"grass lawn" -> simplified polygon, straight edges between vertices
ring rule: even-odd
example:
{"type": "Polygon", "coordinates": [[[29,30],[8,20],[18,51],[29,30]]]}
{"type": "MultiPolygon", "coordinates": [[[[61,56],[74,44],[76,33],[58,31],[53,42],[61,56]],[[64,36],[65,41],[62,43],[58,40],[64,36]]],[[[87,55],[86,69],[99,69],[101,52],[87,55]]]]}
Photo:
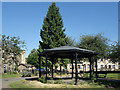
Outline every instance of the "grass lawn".
{"type": "Polygon", "coordinates": [[[2,74],[2,78],[12,78],[17,77],[21,77],[21,74],[9,74],[5,73],[7,74],[2,74]]]}
{"type": "MultiPolygon", "coordinates": [[[[113,79],[120,80],[120,73],[108,73],[106,77],[108,79],[113,79]]],[[[90,73],[85,73],[84,76],[84,77],[88,77],[88,79],[90,75],[88,74],[90,73]]],[[[105,74],[98,74],[100,78],[101,77],[104,78],[105,74]]],[[[94,76],[95,78],[95,75],[94,76]]]]}
{"type": "Polygon", "coordinates": [[[25,80],[19,80],[21,81],[17,81],[10,84],[8,85],[12,88],[29,88],[33,87],[34,88],[34,86],[32,86],[29,82],[28,80],[28,82],[25,80]]]}
{"type": "MultiPolygon", "coordinates": [[[[18,77],[22,77],[22,73],[12,74],[14,73],[9,74],[11,73],[5,73],[1,75],[0,74],[0,78],[13,78],[18,77]]],[[[35,76],[33,73],[32,76],[35,76]]],[[[40,74],[36,75],[39,76],[39,75],[40,74]]]]}
{"type": "MultiPolygon", "coordinates": [[[[111,79],[113,79],[120,80],[120,73],[108,73],[106,78],[111,79]]],[[[100,77],[104,77],[106,75],[104,74],[99,74],[100,77]]]]}
{"type": "Polygon", "coordinates": [[[31,81],[23,80],[19,80],[21,81],[17,81],[8,85],[12,88],[104,88],[105,86],[104,85],[90,84],[85,83],[85,84],[76,85],[64,84],[54,84],[46,83],[42,83],[38,81],[31,81]]]}

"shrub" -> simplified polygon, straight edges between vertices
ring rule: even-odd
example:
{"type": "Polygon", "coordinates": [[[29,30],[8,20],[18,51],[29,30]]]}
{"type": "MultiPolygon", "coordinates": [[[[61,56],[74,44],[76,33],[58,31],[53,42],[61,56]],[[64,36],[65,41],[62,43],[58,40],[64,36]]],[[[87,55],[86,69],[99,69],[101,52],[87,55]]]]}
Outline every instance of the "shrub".
{"type": "Polygon", "coordinates": [[[13,72],[13,74],[17,74],[17,72],[13,72]]]}
{"type": "Polygon", "coordinates": [[[90,79],[88,82],[88,84],[91,84],[92,83],[90,79]]]}
{"type": "Polygon", "coordinates": [[[88,79],[88,73],[84,73],[83,77],[87,77],[88,79]]]}
{"type": "Polygon", "coordinates": [[[50,78],[50,80],[53,80],[53,78],[50,78]]]}
{"type": "Polygon", "coordinates": [[[48,80],[47,83],[52,84],[54,84],[54,80],[48,80]]]}
{"type": "Polygon", "coordinates": [[[64,83],[60,80],[57,80],[53,83],[57,84],[61,84],[64,83]]]}
{"type": "Polygon", "coordinates": [[[42,78],[38,78],[38,82],[39,81],[43,83],[47,83],[46,80],[46,78],[44,77],[40,77],[42,78]]]}

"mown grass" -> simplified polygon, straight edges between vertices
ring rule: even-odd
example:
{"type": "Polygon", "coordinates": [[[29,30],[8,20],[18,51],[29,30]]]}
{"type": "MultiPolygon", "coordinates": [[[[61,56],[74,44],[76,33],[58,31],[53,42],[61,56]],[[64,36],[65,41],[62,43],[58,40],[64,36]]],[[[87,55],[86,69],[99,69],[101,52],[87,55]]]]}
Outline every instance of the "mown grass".
{"type": "Polygon", "coordinates": [[[2,78],[9,78],[20,77],[23,75],[19,74],[13,74],[5,73],[7,74],[2,74],[2,78]]]}
{"type": "Polygon", "coordinates": [[[92,84],[83,84],[81,85],[82,84],[78,85],[80,84],[76,85],[64,84],[53,84],[45,83],[47,84],[41,83],[38,81],[33,81],[19,80],[21,81],[17,81],[8,85],[12,88],[104,88],[104,85],[92,84]]]}
{"type": "Polygon", "coordinates": [[[21,81],[17,81],[10,84],[8,85],[12,88],[34,88],[34,86],[27,82],[25,81],[27,80],[19,80],[21,81]]]}
{"type": "MultiPolygon", "coordinates": [[[[106,76],[107,79],[113,79],[120,80],[120,73],[108,73],[106,76]]],[[[106,75],[104,74],[99,74],[97,75],[102,78],[106,78],[104,76],[106,75]]],[[[84,76],[85,77],[89,78],[90,74],[89,73],[85,73],[84,76]]],[[[95,75],[94,76],[95,78],[95,75]]]]}
{"type": "MultiPolygon", "coordinates": [[[[113,79],[120,80],[120,73],[108,73],[106,78],[111,79],[113,79]]],[[[104,74],[99,74],[99,77],[104,77],[106,75],[104,74]]]]}

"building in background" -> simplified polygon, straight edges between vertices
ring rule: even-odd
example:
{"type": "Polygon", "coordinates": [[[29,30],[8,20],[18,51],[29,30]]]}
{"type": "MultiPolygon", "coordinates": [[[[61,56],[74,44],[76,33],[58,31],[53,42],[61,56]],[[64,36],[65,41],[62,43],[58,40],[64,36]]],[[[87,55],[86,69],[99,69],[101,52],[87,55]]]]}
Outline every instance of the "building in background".
{"type": "Polygon", "coordinates": [[[21,53],[20,58],[18,55],[19,59],[19,64],[27,64],[25,57],[25,50],[22,50],[21,53]]]}
{"type": "MultiPolygon", "coordinates": [[[[111,62],[110,59],[100,59],[97,61],[97,64],[98,66],[97,67],[98,68],[98,71],[119,71],[120,70],[120,62],[116,62],[116,63],[111,62]]],[[[77,63],[77,68],[79,73],[80,71],[89,71],[90,70],[90,62],[87,61],[81,61],[77,63]]],[[[67,69],[69,72],[72,72],[72,64],[69,64],[67,65],[67,69]]],[[[75,71],[75,63],[73,63],[73,71],[75,71]]],[[[94,66],[94,70],[95,70],[95,66],[94,66]]],[[[94,64],[95,65],[95,64],[94,64]]]]}
{"type": "MultiPolygon", "coordinates": [[[[8,56],[8,59],[2,64],[3,69],[2,69],[3,72],[6,72],[6,71],[12,71],[13,70],[13,66],[15,66],[15,63],[13,63],[13,59],[12,59],[13,58],[13,55],[12,54],[8,56]],[[14,65],[13,65],[14,64],[14,65]]],[[[20,55],[17,56],[16,58],[18,62],[17,62],[17,66],[19,66],[20,64],[27,64],[26,59],[25,59],[25,50],[21,50],[21,52],[20,55]]]]}

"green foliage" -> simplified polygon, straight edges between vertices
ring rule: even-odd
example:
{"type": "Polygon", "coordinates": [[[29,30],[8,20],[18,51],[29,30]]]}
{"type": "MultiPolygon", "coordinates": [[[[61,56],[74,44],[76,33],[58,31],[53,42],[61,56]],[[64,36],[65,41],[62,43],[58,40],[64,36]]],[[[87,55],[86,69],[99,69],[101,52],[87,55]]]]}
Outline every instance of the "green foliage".
{"type": "Polygon", "coordinates": [[[44,77],[40,77],[42,78],[38,78],[38,82],[39,81],[43,83],[47,83],[46,80],[46,78],[44,77]]]}
{"type": "Polygon", "coordinates": [[[67,38],[66,36],[66,42],[68,46],[75,46],[75,39],[72,39],[72,38],[68,36],[67,38]]]}
{"type": "Polygon", "coordinates": [[[3,58],[7,57],[5,55],[5,54],[8,55],[12,53],[14,53],[14,56],[20,55],[21,48],[25,47],[25,42],[20,40],[20,38],[18,37],[13,37],[2,35],[2,48],[4,52],[3,54],[3,58]]]}
{"type": "MultiPolygon", "coordinates": [[[[34,48],[28,56],[27,61],[28,64],[32,64],[33,65],[37,68],[39,67],[39,55],[38,57],[39,50],[42,50],[40,49],[37,50],[35,49],[34,48]]],[[[42,64],[41,68],[45,67],[46,63],[45,61],[45,57],[41,57],[41,66],[42,64]]],[[[47,65],[50,70],[52,63],[50,60],[47,60],[47,65]]]]}
{"type": "Polygon", "coordinates": [[[50,78],[50,80],[53,80],[53,78],[50,78]]]}
{"type": "Polygon", "coordinates": [[[67,66],[70,62],[70,60],[68,59],[64,59],[62,65],[63,67],[67,68],[67,66]]]}
{"type": "Polygon", "coordinates": [[[115,41],[115,44],[111,45],[111,52],[109,53],[109,57],[111,60],[111,61],[115,63],[115,62],[119,62],[120,60],[120,46],[117,41],[116,43],[115,41]]]}
{"type": "Polygon", "coordinates": [[[19,73],[15,71],[13,72],[14,71],[10,71],[6,73],[9,75],[13,74],[17,74],[19,73]]]}
{"type": "Polygon", "coordinates": [[[56,84],[63,84],[62,80],[57,80],[53,83],[56,84]]]}
{"type": "MultiPolygon", "coordinates": [[[[120,80],[120,73],[109,73],[105,76],[108,76],[105,78],[112,79],[120,80]]],[[[100,78],[101,77],[104,78],[105,74],[98,74],[100,78]]]]}
{"type": "Polygon", "coordinates": [[[71,63],[70,62],[70,60],[68,59],[64,59],[58,58],[58,63],[60,67],[60,65],[63,66],[65,68],[67,68],[67,64],[71,63]]]}
{"type": "Polygon", "coordinates": [[[10,72],[12,73],[8,72],[6,73],[8,74],[2,74],[2,78],[12,78],[17,77],[21,77],[21,74],[20,74],[16,72],[10,72]]]}
{"type": "MultiPolygon", "coordinates": [[[[17,55],[18,57],[21,53],[21,48],[25,48],[25,42],[20,40],[20,37],[12,37],[4,35],[2,35],[2,55],[3,61],[2,59],[3,63],[6,63],[11,64],[13,62],[14,63],[15,62],[17,64],[19,62],[17,58],[17,55]],[[13,59],[10,59],[11,58],[13,59]]],[[[14,71],[14,68],[13,69],[14,71]]]]}
{"type": "Polygon", "coordinates": [[[13,72],[13,74],[17,74],[17,72],[13,72]]]}
{"type": "Polygon", "coordinates": [[[96,35],[83,35],[80,37],[80,41],[77,45],[78,47],[87,49],[95,51],[99,53],[97,56],[97,58],[106,58],[108,55],[108,51],[110,50],[109,47],[108,42],[110,41],[101,34],[99,33],[96,35]]]}
{"type": "Polygon", "coordinates": [[[59,65],[57,64],[55,64],[55,68],[58,68],[59,65]]]}
{"type": "Polygon", "coordinates": [[[15,71],[18,71],[18,67],[16,63],[15,66],[15,71]]]}
{"type": "Polygon", "coordinates": [[[57,5],[55,3],[54,1],[51,6],[50,5],[47,13],[47,15],[44,19],[44,23],[42,28],[40,34],[42,41],[40,41],[40,45],[42,46],[42,49],[48,49],[56,47],[58,47],[66,45],[66,37],[65,39],[66,35],[64,34],[65,30],[66,29],[61,29],[65,26],[63,26],[63,22],[62,17],[59,12],[59,8],[55,6],[57,5]]]}
{"type": "Polygon", "coordinates": [[[47,83],[50,84],[54,84],[55,81],[53,80],[48,80],[47,83]]]}
{"type": "MultiPolygon", "coordinates": [[[[40,51],[39,49],[39,53],[46,49],[49,49],[62,46],[66,45],[67,41],[71,46],[73,44],[72,40],[68,37],[66,39],[66,36],[64,32],[65,32],[65,29],[63,29],[64,25],[63,27],[63,22],[62,17],[59,12],[59,9],[56,5],[54,1],[52,4],[52,5],[49,6],[47,14],[45,18],[44,19],[43,26],[40,32],[40,34],[42,41],[39,41],[40,45],[39,46],[40,51]]],[[[48,61],[48,67],[50,68],[52,63],[51,62],[51,61],[52,59],[53,61],[54,64],[58,62],[57,61],[59,60],[55,59],[53,60],[53,59],[49,58],[48,61]]],[[[43,67],[45,64],[45,58],[41,57],[43,67]]]]}
{"type": "Polygon", "coordinates": [[[31,64],[34,65],[37,69],[39,65],[38,55],[38,51],[35,49],[34,48],[28,56],[27,61],[28,64],[31,64]]]}
{"type": "Polygon", "coordinates": [[[88,78],[90,76],[89,73],[84,73],[84,77],[88,78]]]}

